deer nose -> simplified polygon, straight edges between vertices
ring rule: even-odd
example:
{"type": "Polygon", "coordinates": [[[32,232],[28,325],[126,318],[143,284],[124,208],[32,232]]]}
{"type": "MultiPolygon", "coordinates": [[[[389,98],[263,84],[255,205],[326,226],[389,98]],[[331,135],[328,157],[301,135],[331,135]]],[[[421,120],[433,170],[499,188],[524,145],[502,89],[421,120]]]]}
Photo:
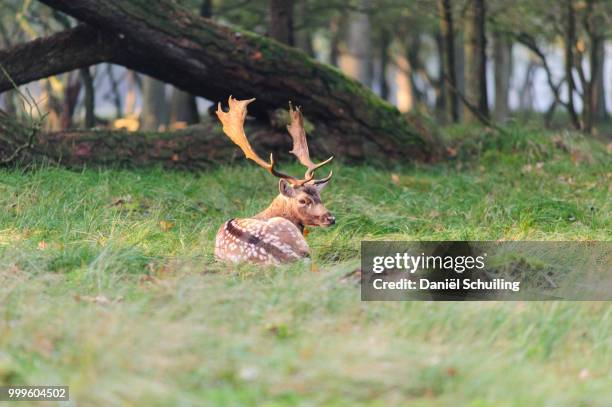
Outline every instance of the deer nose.
{"type": "Polygon", "coordinates": [[[326,216],[326,220],[329,225],[331,225],[335,224],[335,216],[329,214],[326,216]]]}

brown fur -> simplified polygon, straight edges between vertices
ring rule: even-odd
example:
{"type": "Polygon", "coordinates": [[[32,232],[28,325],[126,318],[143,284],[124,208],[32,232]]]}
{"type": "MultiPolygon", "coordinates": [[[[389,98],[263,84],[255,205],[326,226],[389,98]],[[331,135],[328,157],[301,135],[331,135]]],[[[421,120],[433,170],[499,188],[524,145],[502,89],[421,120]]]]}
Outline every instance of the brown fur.
{"type": "Polygon", "coordinates": [[[304,226],[329,226],[335,223],[335,219],[322,203],[319,193],[334,175],[331,171],[327,177],[317,180],[313,179],[315,171],[330,162],[333,157],[317,164],[310,159],[303,118],[299,107],[294,109],[290,104],[289,111],[291,122],[287,129],[293,141],[293,149],[290,151],[307,170],[302,180],[298,178],[279,172],[272,154],[268,162],[262,159],[252,148],[244,131],[244,121],[247,115],[246,106],[255,100],[237,100],[230,96],[228,100],[229,111],[224,112],[219,102],[216,113],[223,126],[223,131],[244,153],[246,157],[275,176],[279,178],[279,194],[265,210],[251,218],[233,219],[224,223],[218,231],[215,246],[215,256],[220,260],[233,262],[276,263],[290,262],[308,256],[309,250],[303,234],[304,226]]]}
{"type": "Polygon", "coordinates": [[[235,263],[246,262],[275,264],[291,262],[309,256],[309,248],[303,235],[304,226],[330,226],[335,220],[323,204],[320,197],[320,191],[324,186],[307,185],[295,188],[284,186],[284,181],[280,181],[279,187],[281,192],[266,209],[251,218],[235,219],[225,222],[220,228],[217,234],[215,249],[215,255],[218,259],[235,263]]]}

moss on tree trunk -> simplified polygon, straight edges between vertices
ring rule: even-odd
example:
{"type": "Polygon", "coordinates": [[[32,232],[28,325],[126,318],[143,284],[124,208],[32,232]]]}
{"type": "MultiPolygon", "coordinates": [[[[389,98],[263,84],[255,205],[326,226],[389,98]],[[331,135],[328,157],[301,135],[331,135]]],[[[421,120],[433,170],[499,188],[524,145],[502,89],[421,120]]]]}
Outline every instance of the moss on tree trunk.
{"type": "MultiPolygon", "coordinates": [[[[95,0],[41,0],[46,4],[70,15],[98,30],[107,43],[113,44],[112,53],[105,48],[101,60],[119,64],[172,84],[188,92],[215,101],[225,101],[230,94],[238,98],[257,97],[252,113],[263,117],[278,108],[286,108],[289,100],[302,106],[306,119],[314,124],[311,143],[322,154],[332,154],[349,160],[369,157],[379,161],[393,159],[410,160],[431,158],[434,148],[427,138],[432,136],[419,131],[407,121],[396,108],[378,98],[369,90],[332,67],[315,61],[300,51],[259,35],[222,26],[194,14],[174,2],[135,0],[110,0],[102,2],[95,0]]],[[[98,54],[85,58],[98,63],[98,54]]],[[[32,81],[37,76],[29,74],[23,76],[32,81]]],[[[73,62],[68,69],[75,69],[73,62]]]]}

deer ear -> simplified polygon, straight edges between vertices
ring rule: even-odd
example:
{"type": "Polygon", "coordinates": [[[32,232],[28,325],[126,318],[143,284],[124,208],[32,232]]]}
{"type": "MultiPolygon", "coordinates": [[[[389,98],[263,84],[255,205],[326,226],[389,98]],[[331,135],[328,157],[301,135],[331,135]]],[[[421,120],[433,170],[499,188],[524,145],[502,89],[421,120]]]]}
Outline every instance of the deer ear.
{"type": "Polygon", "coordinates": [[[295,196],[295,191],[293,187],[291,186],[287,180],[281,178],[279,181],[279,190],[282,195],[286,197],[291,198],[295,196]]]}
{"type": "Polygon", "coordinates": [[[326,179],[328,180],[319,183],[315,183],[314,185],[316,189],[320,192],[326,187],[331,179],[326,179]]]}

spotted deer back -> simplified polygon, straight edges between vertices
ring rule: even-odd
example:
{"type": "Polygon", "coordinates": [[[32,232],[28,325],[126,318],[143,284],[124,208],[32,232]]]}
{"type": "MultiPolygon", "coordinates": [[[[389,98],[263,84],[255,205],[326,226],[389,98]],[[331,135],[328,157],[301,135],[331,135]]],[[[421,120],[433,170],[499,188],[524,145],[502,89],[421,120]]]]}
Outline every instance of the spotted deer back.
{"type": "Polygon", "coordinates": [[[275,217],[267,220],[262,220],[249,218],[229,220],[222,225],[217,234],[215,249],[215,255],[218,259],[236,263],[245,262],[278,264],[290,262],[308,256],[309,248],[300,230],[289,220],[279,217],[275,217]]]}

